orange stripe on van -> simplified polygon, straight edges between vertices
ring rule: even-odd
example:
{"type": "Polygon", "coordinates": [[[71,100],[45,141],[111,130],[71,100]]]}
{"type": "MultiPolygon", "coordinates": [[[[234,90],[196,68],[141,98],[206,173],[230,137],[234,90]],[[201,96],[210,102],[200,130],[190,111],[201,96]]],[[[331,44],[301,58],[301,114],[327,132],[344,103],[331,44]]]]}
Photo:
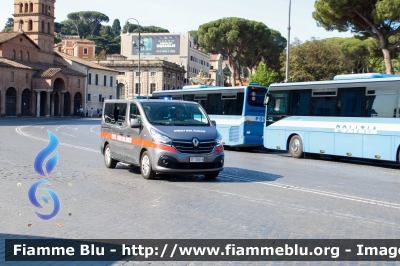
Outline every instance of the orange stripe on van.
{"type": "Polygon", "coordinates": [[[144,140],[139,138],[132,138],[128,137],[101,131],[100,135],[102,139],[103,138],[113,140],[124,143],[132,144],[145,147],[148,148],[152,148],[159,149],[171,152],[177,152],[177,151],[174,147],[157,144],[152,141],[148,140],[144,140]]]}

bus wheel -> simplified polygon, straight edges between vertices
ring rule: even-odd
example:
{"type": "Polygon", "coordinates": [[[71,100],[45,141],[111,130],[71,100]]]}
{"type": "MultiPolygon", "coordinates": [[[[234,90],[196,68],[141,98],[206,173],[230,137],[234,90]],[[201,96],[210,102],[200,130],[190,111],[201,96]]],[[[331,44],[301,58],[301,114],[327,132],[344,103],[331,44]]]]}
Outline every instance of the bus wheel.
{"type": "Polygon", "coordinates": [[[292,137],[289,144],[289,151],[292,157],[296,158],[300,158],[303,157],[303,151],[301,138],[297,135],[296,135],[292,137]]]}
{"type": "Polygon", "coordinates": [[[140,168],[142,176],[146,179],[154,179],[156,175],[156,173],[157,172],[153,171],[151,163],[150,158],[147,151],[143,152],[140,163],[140,168]]]}
{"type": "Polygon", "coordinates": [[[117,161],[111,157],[111,151],[110,146],[111,145],[107,144],[105,149],[104,152],[104,161],[107,168],[115,168],[118,161],[117,161]]]}

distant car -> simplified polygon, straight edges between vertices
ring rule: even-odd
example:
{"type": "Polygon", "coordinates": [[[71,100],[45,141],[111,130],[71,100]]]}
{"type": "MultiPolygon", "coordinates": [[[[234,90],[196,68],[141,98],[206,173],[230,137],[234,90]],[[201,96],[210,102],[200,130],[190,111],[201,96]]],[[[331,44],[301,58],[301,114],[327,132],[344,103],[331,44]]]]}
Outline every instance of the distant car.
{"type": "Polygon", "coordinates": [[[142,176],[147,179],[153,179],[157,173],[172,173],[179,174],[194,173],[203,174],[207,178],[216,178],[223,169],[224,161],[224,150],[221,136],[217,130],[214,122],[210,120],[203,108],[199,104],[192,102],[156,100],[104,100],[101,130],[101,152],[104,156],[105,165],[109,168],[115,168],[118,162],[122,162],[140,166],[142,176]]]}

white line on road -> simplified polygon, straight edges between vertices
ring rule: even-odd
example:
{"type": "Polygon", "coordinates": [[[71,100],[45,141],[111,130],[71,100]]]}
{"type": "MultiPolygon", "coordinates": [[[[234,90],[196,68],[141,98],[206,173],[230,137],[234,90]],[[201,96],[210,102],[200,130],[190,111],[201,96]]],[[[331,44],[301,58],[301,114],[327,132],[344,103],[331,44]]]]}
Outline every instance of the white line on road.
{"type": "MultiPolygon", "coordinates": [[[[387,202],[364,198],[348,195],[337,193],[317,190],[290,185],[268,181],[258,181],[255,179],[250,179],[232,175],[226,174],[221,174],[219,176],[234,180],[241,180],[273,187],[284,189],[288,189],[307,193],[311,193],[324,196],[343,199],[345,200],[358,202],[380,206],[391,208],[400,209],[400,204],[387,202]]],[[[16,132],[24,136],[35,139],[43,141],[48,142],[48,139],[44,139],[33,136],[26,133],[21,129],[28,126],[16,127],[16,132]]],[[[60,145],[72,148],[98,153],[99,150],[92,149],[60,142],[60,145]]]]}
{"type": "Polygon", "coordinates": [[[381,201],[370,199],[353,196],[342,194],[331,192],[323,191],[312,189],[299,187],[280,183],[271,183],[271,181],[258,181],[254,179],[250,179],[231,175],[225,174],[220,174],[220,176],[231,179],[236,180],[240,180],[270,186],[304,192],[311,193],[331,197],[354,201],[370,204],[382,206],[392,208],[400,209],[400,204],[381,201]]]}
{"type": "Polygon", "coordinates": [[[99,135],[100,133],[93,131],[93,128],[96,127],[100,126],[101,125],[97,125],[90,128],[90,130],[91,132],[99,135]]]}
{"type": "Polygon", "coordinates": [[[60,133],[64,134],[68,136],[75,137],[75,136],[62,132],[60,133]]]}
{"type": "Polygon", "coordinates": [[[63,125],[58,127],[54,130],[58,131],[59,128],[67,126],[68,125],[63,125]]]}

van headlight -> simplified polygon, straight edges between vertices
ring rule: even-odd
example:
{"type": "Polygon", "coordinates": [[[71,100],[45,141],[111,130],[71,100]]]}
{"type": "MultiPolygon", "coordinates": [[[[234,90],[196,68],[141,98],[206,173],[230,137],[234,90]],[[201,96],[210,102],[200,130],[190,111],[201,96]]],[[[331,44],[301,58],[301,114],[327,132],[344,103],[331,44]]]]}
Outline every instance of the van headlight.
{"type": "Polygon", "coordinates": [[[159,131],[156,130],[152,128],[150,128],[150,132],[152,139],[153,142],[166,145],[170,145],[172,144],[172,140],[168,137],[159,131]]]}
{"type": "Polygon", "coordinates": [[[222,136],[217,130],[217,138],[215,140],[217,146],[220,145],[222,145],[222,136]]]}

